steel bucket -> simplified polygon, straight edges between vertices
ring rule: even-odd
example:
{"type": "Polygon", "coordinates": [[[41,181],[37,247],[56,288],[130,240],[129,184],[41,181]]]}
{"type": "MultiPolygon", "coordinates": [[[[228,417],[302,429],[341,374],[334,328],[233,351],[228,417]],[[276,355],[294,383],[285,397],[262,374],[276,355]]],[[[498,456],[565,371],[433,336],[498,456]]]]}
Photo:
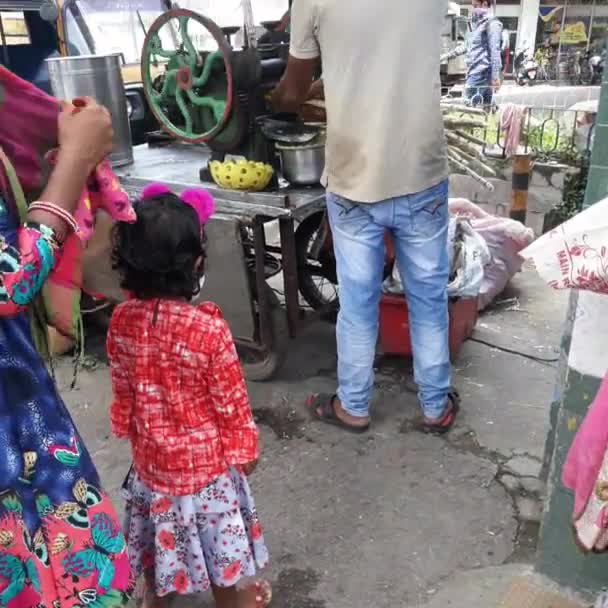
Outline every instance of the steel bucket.
{"type": "Polygon", "coordinates": [[[88,96],[93,98],[100,104],[104,105],[111,113],[114,132],[113,150],[109,157],[109,161],[112,166],[122,166],[133,162],[133,152],[125,91],[121,70],[121,54],[101,55],[75,56],[50,58],[46,60],[48,67],[51,86],[54,96],[64,100],[88,96]]]}

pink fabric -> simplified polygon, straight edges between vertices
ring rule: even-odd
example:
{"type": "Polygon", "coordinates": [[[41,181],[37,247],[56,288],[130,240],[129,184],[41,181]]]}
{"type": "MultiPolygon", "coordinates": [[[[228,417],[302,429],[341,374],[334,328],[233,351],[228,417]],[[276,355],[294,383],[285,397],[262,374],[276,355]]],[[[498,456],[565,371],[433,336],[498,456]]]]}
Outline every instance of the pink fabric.
{"type": "MultiPolygon", "coordinates": [[[[104,209],[115,221],[134,222],[136,218],[134,210],[125,191],[121,187],[108,162],[103,160],[96,168],[89,178],[79,200],[74,216],[78,224],[79,229],[76,235],[83,243],[87,241],[92,237],[94,226],[94,216],[98,209],[104,209]]],[[[56,148],[46,155],[47,162],[52,165],[56,163],[57,152],[56,148]]]]}
{"type": "MultiPolygon", "coordinates": [[[[0,66],[0,145],[5,151],[14,167],[20,182],[28,198],[35,196],[44,184],[48,166],[54,164],[57,154],[57,120],[59,112],[59,105],[58,101],[0,66]]],[[[102,207],[117,221],[135,221],[135,215],[126,193],[121,189],[118,181],[108,163],[104,161],[98,166],[90,177],[80,199],[75,214],[79,227],[78,237],[85,242],[92,235],[95,211],[102,207]]]]}
{"type": "Polygon", "coordinates": [[[604,379],[596,396],[575,437],[568,454],[562,470],[562,481],[564,486],[574,492],[575,496],[573,519],[578,520],[584,511],[597,479],[605,453],[608,448],[608,373],[604,379]]]}
{"type": "Polygon", "coordinates": [[[0,144],[15,168],[21,184],[27,194],[42,188],[44,180],[44,157],[47,152],[57,145],[57,119],[59,112],[59,105],[57,101],[29,83],[19,78],[0,65],[0,144]]]}
{"type": "Polygon", "coordinates": [[[523,261],[519,253],[534,240],[534,232],[522,224],[509,218],[491,215],[467,199],[459,199],[455,198],[449,200],[449,210],[451,215],[469,219],[472,227],[485,241],[490,251],[492,258],[490,263],[485,266],[484,275],[479,294],[478,305],[481,311],[491,304],[500,293],[505,289],[509,282],[521,269],[523,261]]]}
{"type": "Polygon", "coordinates": [[[523,120],[527,111],[527,107],[510,103],[503,106],[500,111],[500,129],[505,135],[504,141],[506,158],[510,158],[516,154],[520,143],[523,120]]]}

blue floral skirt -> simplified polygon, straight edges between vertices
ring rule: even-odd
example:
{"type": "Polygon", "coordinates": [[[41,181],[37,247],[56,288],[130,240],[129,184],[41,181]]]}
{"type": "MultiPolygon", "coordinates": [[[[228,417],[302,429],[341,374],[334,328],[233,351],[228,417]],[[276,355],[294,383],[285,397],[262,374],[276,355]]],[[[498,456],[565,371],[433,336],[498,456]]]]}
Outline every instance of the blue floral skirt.
{"type": "Polygon", "coordinates": [[[174,497],[151,491],[133,469],[129,474],[122,491],[126,500],[125,530],[129,557],[135,576],[145,575],[147,580],[153,584],[156,594],[161,597],[172,593],[189,594],[206,592],[211,586],[226,587],[235,585],[241,578],[255,576],[256,570],[265,567],[268,561],[268,553],[247,479],[243,473],[232,467],[196,494],[174,497]]]}

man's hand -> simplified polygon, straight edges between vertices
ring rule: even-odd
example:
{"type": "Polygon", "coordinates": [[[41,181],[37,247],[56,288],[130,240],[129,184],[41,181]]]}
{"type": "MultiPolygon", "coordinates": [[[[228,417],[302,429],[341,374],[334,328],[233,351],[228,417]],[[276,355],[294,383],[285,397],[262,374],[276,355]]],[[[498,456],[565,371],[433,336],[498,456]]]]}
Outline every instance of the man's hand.
{"type": "Polygon", "coordinates": [[[250,476],[255,470],[256,469],[258,464],[258,460],[257,459],[253,461],[242,465],[242,469],[246,476],[250,476]]]}
{"type": "Polygon", "coordinates": [[[495,92],[499,90],[501,88],[502,84],[500,79],[496,79],[492,81],[491,85],[495,92]]]}
{"type": "Polygon", "coordinates": [[[111,152],[113,135],[111,117],[107,109],[99,105],[92,98],[84,98],[82,106],[77,107],[68,103],[63,103],[58,121],[59,158],[64,157],[85,167],[87,174],[91,171],[111,152]]]}

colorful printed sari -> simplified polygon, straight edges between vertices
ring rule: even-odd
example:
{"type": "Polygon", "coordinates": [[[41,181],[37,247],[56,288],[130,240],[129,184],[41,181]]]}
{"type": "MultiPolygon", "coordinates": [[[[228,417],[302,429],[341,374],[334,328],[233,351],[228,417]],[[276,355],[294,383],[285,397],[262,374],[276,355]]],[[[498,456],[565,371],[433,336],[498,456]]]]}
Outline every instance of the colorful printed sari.
{"type": "Polygon", "coordinates": [[[8,608],[63,607],[111,608],[125,604],[131,591],[131,578],[125,541],[110,501],[101,488],[97,472],[42,360],[33,345],[26,309],[43,284],[57,257],[57,248],[52,231],[44,226],[29,224],[19,227],[15,211],[4,199],[0,199],[0,451],[4,456],[0,461],[0,605],[8,608]]]}
{"type": "MultiPolygon", "coordinates": [[[[113,508],[101,487],[97,472],[44,364],[34,345],[27,311],[61,258],[52,230],[44,226],[20,223],[15,202],[9,198],[6,173],[0,170],[0,452],[3,456],[0,460],[0,606],[10,608],[60,608],[64,607],[113,608],[127,603],[132,586],[126,544],[113,508]]],[[[9,103],[17,113],[10,121],[0,120],[0,139],[15,139],[6,151],[16,155],[29,186],[34,187],[34,175],[39,159],[36,155],[50,142],[38,135],[34,125],[23,125],[24,135],[14,132],[11,121],[20,124],[20,112],[9,103]],[[25,135],[35,138],[28,144],[16,142],[25,135]]],[[[10,98],[0,79],[0,104],[10,98]]]]}

